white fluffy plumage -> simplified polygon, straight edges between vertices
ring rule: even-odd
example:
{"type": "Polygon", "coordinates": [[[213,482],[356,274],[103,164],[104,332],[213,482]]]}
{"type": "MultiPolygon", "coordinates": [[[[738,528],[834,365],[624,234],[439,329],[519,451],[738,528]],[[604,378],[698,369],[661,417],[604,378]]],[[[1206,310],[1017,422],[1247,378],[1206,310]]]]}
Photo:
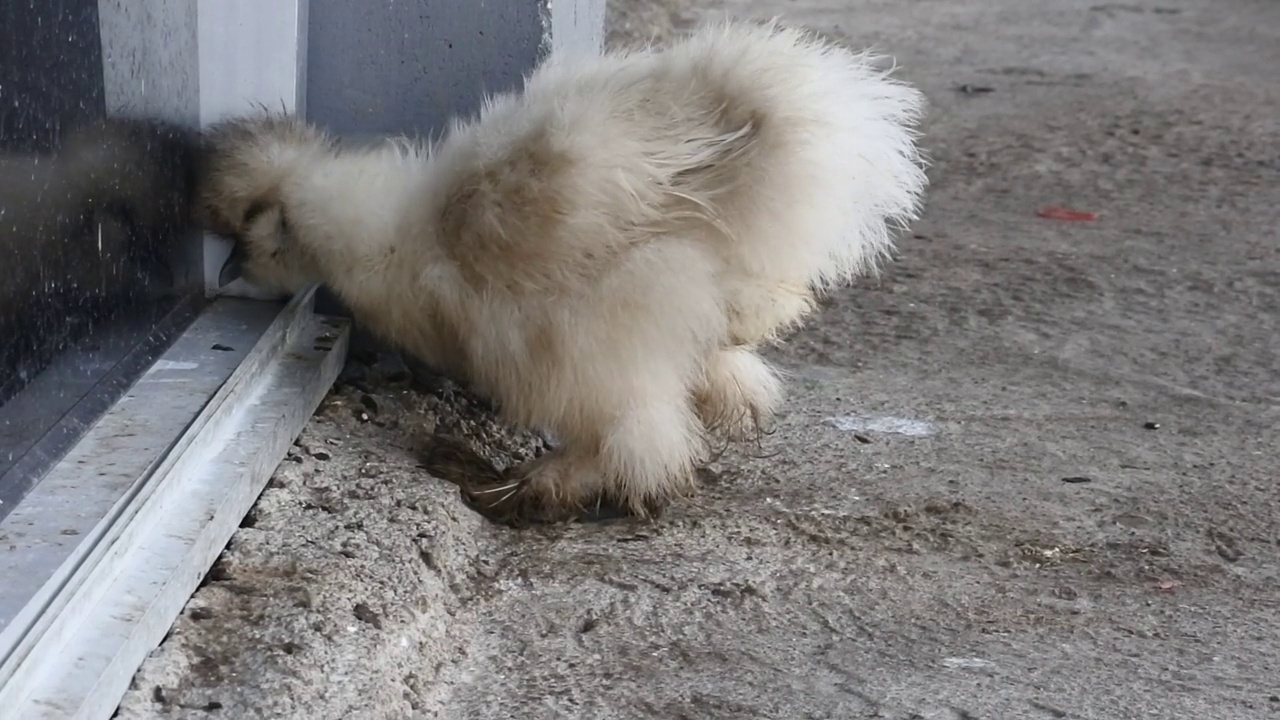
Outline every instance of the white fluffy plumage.
{"type": "Polygon", "coordinates": [[[235,238],[246,255],[246,277],[291,292],[317,280],[333,288],[366,325],[416,356],[494,399],[508,420],[550,432],[561,442],[555,450],[506,472],[510,491],[490,511],[505,517],[558,519],[602,498],[637,514],[651,513],[693,486],[694,471],[716,435],[743,440],[767,425],[781,398],[781,380],[756,351],[810,314],[818,294],[876,265],[891,249],[895,231],[915,218],[926,183],[914,131],[924,109],[923,95],[876,66],[873,58],[835,46],[806,31],[731,21],[704,27],[667,47],[545,62],[528,78],[522,91],[492,97],[477,118],[460,121],[432,147],[400,140],[372,148],[344,149],[317,129],[293,118],[264,116],[233,120],[211,129],[199,204],[209,228],[235,238]]]}

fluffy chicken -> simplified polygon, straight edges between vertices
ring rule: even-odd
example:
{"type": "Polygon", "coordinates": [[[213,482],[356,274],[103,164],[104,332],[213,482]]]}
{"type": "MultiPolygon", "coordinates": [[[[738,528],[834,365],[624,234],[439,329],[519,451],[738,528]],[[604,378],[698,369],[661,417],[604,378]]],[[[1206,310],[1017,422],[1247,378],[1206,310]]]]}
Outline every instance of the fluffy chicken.
{"type": "Polygon", "coordinates": [[[477,117],[457,121],[441,141],[425,144],[398,138],[374,147],[348,148],[298,118],[267,114],[230,120],[210,129],[197,202],[207,228],[236,240],[236,257],[251,282],[290,293],[319,281],[337,293],[362,323],[393,343],[494,400],[507,420],[554,435],[558,446],[467,492],[491,517],[558,521],[601,501],[646,516],[693,489],[695,471],[719,439],[748,440],[767,427],[783,395],[779,375],[758,353],[810,314],[820,293],[874,268],[891,250],[895,233],[917,216],[926,180],[916,141],[925,99],[866,54],[855,53],[796,28],[732,22],[706,26],[664,48],[614,52],[592,59],[550,58],[528,77],[521,91],[490,97],[477,117]]]}

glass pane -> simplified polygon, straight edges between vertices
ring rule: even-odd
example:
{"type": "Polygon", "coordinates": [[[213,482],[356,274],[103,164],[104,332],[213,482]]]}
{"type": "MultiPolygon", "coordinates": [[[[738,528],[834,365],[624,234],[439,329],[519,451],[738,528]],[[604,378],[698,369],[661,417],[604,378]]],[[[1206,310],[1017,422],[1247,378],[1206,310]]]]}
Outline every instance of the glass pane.
{"type": "Polygon", "coordinates": [[[45,0],[0,3],[0,517],[4,517],[48,468],[192,318],[199,296],[198,237],[188,229],[186,200],[194,161],[194,135],[180,125],[110,116],[105,76],[120,77],[122,68],[105,66],[98,0],[45,0]]]}

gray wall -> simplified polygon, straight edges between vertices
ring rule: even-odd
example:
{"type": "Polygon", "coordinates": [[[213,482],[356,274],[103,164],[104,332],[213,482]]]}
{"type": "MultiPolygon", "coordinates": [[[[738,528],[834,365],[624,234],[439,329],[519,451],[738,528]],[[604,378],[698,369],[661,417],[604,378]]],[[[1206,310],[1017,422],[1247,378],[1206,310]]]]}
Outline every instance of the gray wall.
{"type": "MultiPolygon", "coordinates": [[[[452,117],[477,112],[484,94],[514,89],[541,58],[551,51],[584,54],[598,54],[603,43],[605,0],[310,0],[307,45],[305,117],[347,138],[394,134],[437,137],[452,117]]],[[[317,311],[334,314],[350,314],[324,289],[317,297],[317,311]]],[[[352,343],[358,348],[378,345],[358,328],[352,343]]]]}
{"type": "MultiPolygon", "coordinates": [[[[430,135],[445,127],[450,117],[477,111],[483,93],[513,89],[551,45],[554,16],[545,0],[311,0],[309,8],[306,117],[341,135],[397,134],[430,135]]],[[[602,28],[604,0],[554,0],[570,6],[599,7],[602,28]]],[[[590,18],[569,25],[578,35],[590,18]]]]}

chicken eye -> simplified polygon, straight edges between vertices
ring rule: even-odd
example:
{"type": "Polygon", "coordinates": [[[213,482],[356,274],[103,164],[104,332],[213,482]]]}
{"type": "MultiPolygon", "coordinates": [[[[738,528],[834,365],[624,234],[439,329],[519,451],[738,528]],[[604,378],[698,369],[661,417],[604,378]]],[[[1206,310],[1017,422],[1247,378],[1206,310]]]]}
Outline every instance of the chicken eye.
{"type": "Polygon", "coordinates": [[[243,224],[247,225],[250,224],[269,209],[269,204],[261,199],[250,204],[246,210],[243,217],[243,224]]]}

